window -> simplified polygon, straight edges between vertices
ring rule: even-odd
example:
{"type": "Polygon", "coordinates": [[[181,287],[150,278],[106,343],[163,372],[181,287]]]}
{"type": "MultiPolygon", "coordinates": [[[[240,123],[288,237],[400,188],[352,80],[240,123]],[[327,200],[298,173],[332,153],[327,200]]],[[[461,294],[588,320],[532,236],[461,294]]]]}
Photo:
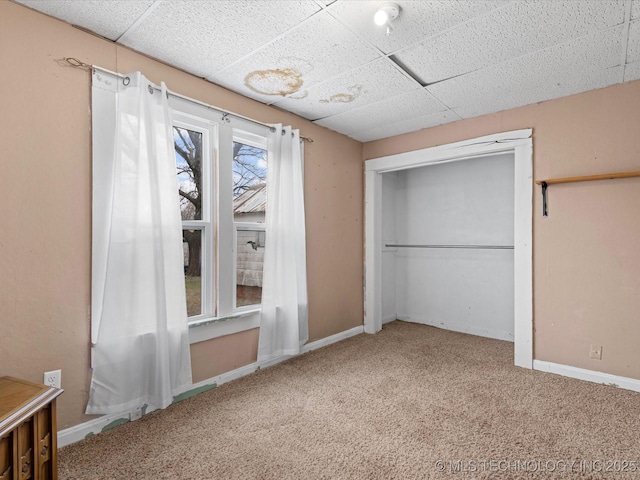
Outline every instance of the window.
{"type": "Polygon", "coordinates": [[[248,224],[235,223],[236,237],[236,308],[260,304],[262,296],[262,279],[264,259],[265,232],[248,224]]]}
{"type": "Polygon", "coordinates": [[[245,133],[237,133],[233,143],[233,202],[235,245],[235,267],[236,291],[234,307],[239,308],[260,304],[262,293],[262,275],[264,262],[266,201],[267,152],[262,138],[253,138],[245,133]]]}
{"type": "Polygon", "coordinates": [[[183,229],[184,270],[188,318],[192,325],[201,325],[238,316],[250,315],[259,310],[262,294],[262,273],[265,243],[266,185],[267,162],[266,127],[235,119],[229,122],[218,113],[200,105],[177,98],[172,98],[174,122],[173,135],[183,229]]]}
{"type": "Polygon", "coordinates": [[[187,307],[187,312],[189,317],[197,316],[203,314],[202,302],[203,298],[202,265],[202,241],[209,229],[209,224],[203,218],[203,177],[204,155],[203,144],[204,132],[183,126],[179,123],[174,126],[174,143],[181,212],[183,223],[183,239],[184,261],[187,307]]]}
{"type": "MultiPolygon", "coordinates": [[[[186,302],[191,343],[259,327],[262,284],[262,260],[265,243],[264,219],[265,211],[234,215],[236,200],[245,192],[262,188],[266,180],[268,127],[236,116],[232,116],[193,100],[170,94],[169,103],[172,111],[175,166],[181,209],[186,302]]],[[[93,149],[94,153],[93,174],[95,178],[108,179],[112,173],[109,163],[99,160],[114,156],[116,124],[116,96],[121,78],[106,72],[93,75],[92,94],[93,149]]],[[[108,223],[101,212],[107,209],[93,208],[92,269],[98,279],[102,278],[106,264],[102,260],[108,244],[108,233],[102,226],[108,223]]],[[[101,314],[103,283],[92,281],[91,342],[96,344],[101,314]]]]}

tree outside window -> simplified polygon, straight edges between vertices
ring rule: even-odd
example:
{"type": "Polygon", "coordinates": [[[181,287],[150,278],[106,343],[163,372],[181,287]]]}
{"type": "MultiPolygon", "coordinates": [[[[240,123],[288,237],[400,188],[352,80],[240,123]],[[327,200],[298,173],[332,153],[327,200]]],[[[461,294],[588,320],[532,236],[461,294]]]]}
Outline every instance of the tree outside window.
{"type": "MultiPolygon", "coordinates": [[[[198,221],[203,220],[203,204],[207,201],[205,196],[212,193],[205,191],[203,156],[203,133],[174,125],[174,142],[178,183],[182,220],[190,225],[183,228],[183,242],[185,253],[185,278],[188,316],[200,315],[202,311],[202,244],[204,227],[198,228],[198,221]]],[[[234,202],[244,194],[262,186],[266,181],[267,155],[265,149],[239,142],[233,142],[233,192],[234,202]]],[[[252,292],[250,303],[255,303],[256,296],[256,292],[252,292]]],[[[264,211],[263,209],[262,224],[264,221],[264,211]]],[[[242,306],[241,300],[236,306],[242,306]]],[[[243,288],[243,284],[236,287],[243,288]]],[[[261,292],[261,281],[259,287],[261,292]]]]}

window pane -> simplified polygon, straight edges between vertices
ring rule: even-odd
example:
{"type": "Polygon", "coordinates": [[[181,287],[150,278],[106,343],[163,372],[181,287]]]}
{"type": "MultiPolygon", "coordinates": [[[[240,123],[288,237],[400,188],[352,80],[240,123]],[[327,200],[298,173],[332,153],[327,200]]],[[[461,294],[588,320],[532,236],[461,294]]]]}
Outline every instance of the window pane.
{"type": "Polygon", "coordinates": [[[237,142],[233,142],[233,197],[234,221],[239,222],[255,222],[264,223],[266,208],[267,150],[237,142]]]}
{"type": "Polygon", "coordinates": [[[265,237],[265,231],[247,230],[237,230],[237,244],[236,283],[236,307],[258,304],[261,304],[265,237]]]}
{"type": "Polygon", "coordinates": [[[202,293],[201,270],[201,256],[202,234],[202,230],[183,230],[183,241],[184,263],[187,312],[189,317],[202,314],[202,293]]]}
{"type": "Polygon", "coordinates": [[[180,196],[181,210],[183,220],[202,220],[202,157],[203,153],[202,146],[202,133],[174,126],[174,143],[179,192],[180,196]]]}

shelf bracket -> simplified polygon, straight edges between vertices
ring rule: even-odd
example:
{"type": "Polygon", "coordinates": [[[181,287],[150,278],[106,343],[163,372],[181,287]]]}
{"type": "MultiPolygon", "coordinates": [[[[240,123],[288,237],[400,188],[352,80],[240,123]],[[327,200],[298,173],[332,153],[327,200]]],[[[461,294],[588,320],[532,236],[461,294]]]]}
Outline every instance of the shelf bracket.
{"type": "Polygon", "coordinates": [[[541,183],[542,191],[542,214],[545,218],[546,217],[548,216],[547,207],[547,189],[548,185],[546,181],[542,181],[541,183]]]}

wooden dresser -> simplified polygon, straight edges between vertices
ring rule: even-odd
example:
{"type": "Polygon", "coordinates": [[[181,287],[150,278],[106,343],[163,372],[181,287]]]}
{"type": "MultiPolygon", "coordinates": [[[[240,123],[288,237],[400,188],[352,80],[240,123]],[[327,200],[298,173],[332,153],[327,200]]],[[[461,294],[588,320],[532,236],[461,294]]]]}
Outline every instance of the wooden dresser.
{"type": "Polygon", "coordinates": [[[57,438],[56,415],[56,398],[63,390],[41,385],[10,377],[0,377],[0,480],[57,480],[57,438]]]}

